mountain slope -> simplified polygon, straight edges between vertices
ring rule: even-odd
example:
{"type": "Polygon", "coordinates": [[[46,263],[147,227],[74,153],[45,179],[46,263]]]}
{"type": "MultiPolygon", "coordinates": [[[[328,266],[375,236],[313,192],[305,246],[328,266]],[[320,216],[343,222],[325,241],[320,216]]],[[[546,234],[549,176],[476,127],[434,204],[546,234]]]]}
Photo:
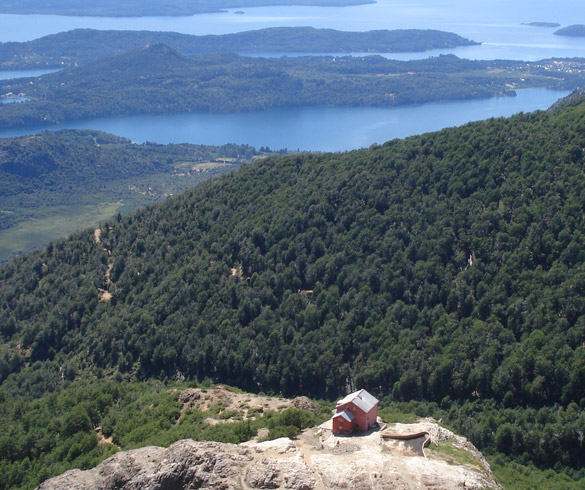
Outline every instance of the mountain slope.
{"type": "Polygon", "coordinates": [[[130,378],[213,378],[252,390],[307,394],[331,399],[358,385],[387,401],[421,400],[421,412],[445,410],[445,416],[483,450],[505,454],[544,467],[567,468],[582,476],[585,373],[585,219],[584,215],[585,189],[585,102],[573,102],[556,110],[482,122],[343,154],[293,156],[267,159],[198,187],[181,196],[103,226],[99,244],[88,230],[0,268],[1,379],[11,398],[61,387],[60,367],[73,366],[76,373],[119,373],[130,378]]]}

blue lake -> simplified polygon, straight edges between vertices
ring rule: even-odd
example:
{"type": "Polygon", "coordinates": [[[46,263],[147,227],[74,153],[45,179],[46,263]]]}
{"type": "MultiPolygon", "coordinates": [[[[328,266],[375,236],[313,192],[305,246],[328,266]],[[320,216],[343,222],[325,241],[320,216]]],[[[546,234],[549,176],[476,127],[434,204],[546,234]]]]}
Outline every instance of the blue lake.
{"type": "MultiPolygon", "coordinates": [[[[556,22],[564,26],[585,22],[585,3],[581,0],[559,0],[555,2],[528,0],[479,0],[471,3],[466,0],[411,0],[407,2],[392,0],[379,0],[376,4],[348,7],[272,7],[233,9],[222,13],[180,17],[107,18],[28,15],[0,15],[0,41],[24,41],[55,33],[78,28],[147,30],[172,31],[198,35],[228,33],[277,26],[309,26],[354,31],[413,28],[446,30],[483,43],[481,46],[461,48],[449,51],[459,56],[475,59],[511,59],[534,60],[552,57],[585,56],[585,38],[575,39],[552,35],[556,28],[531,27],[523,24],[539,21],[556,22]],[[235,10],[243,10],[245,15],[234,15],[235,10]]],[[[431,54],[446,53],[442,50],[431,54]]],[[[422,56],[416,54],[405,58],[422,56]]]]}
{"type": "Polygon", "coordinates": [[[0,80],[4,80],[20,78],[31,77],[36,77],[57,71],[53,69],[40,69],[38,70],[0,70],[0,80]]]}
{"type": "MultiPolygon", "coordinates": [[[[548,108],[559,98],[565,96],[569,92],[541,89],[518,90],[518,96],[476,100],[409,105],[391,108],[353,107],[312,107],[279,109],[247,113],[201,113],[112,117],[70,122],[48,128],[52,130],[68,128],[101,130],[129,138],[136,142],[178,143],[183,142],[211,145],[230,143],[249,144],[257,148],[267,146],[273,149],[293,149],[327,151],[340,151],[366,147],[389,140],[463,124],[471,121],[548,108]]],[[[44,127],[0,132],[0,137],[15,136],[48,129],[44,127]]]]}
{"type": "MultiPolygon", "coordinates": [[[[554,2],[479,0],[471,6],[465,0],[412,0],[405,2],[394,0],[380,0],[375,4],[341,8],[331,7],[278,7],[244,8],[245,15],[235,15],[235,9],[221,13],[179,17],[106,18],[29,15],[0,15],[0,41],[27,40],[75,28],[120,29],[173,31],[200,35],[225,33],[278,26],[308,26],[354,31],[378,29],[429,28],[451,31],[483,43],[479,46],[462,47],[452,50],[437,50],[425,53],[407,53],[386,55],[398,59],[414,59],[448,53],[471,59],[511,59],[534,60],[552,57],[585,57],[585,38],[576,39],[553,35],[556,29],[523,25],[530,22],[556,22],[564,26],[576,23],[585,18],[585,2],[574,0],[561,0],[554,2]]],[[[519,92],[517,97],[483,100],[449,102],[392,108],[292,108],[242,114],[192,114],[119,117],[65,123],[56,128],[90,128],[103,130],[128,137],[135,141],[190,142],[202,144],[245,143],[258,147],[282,148],[332,151],[364,147],[391,139],[463,124],[470,121],[547,108],[566,92],[535,89],[519,92]]],[[[28,127],[23,131],[3,131],[0,135],[5,137],[40,130],[28,127]]]]}

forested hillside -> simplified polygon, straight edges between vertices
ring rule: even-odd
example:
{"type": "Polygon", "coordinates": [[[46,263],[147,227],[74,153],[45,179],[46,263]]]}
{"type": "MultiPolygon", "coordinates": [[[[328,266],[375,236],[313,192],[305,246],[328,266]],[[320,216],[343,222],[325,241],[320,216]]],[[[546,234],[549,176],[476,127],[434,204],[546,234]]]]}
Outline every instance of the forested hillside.
{"type": "MultiPolygon", "coordinates": [[[[253,156],[260,155],[253,147],[232,144],[217,147],[187,144],[162,145],[153,143],[143,144],[134,144],[128,139],[97,131],[87,130],[64,130],[57,132],[46,132],[29,136],[0,139],[0,197],[3,203],[3,212],[9,208],[13,211],[23,208],[38,208],[44,206],[69,203],[83,194],[89,193],[117,181],[128,181],[141,177],[163,174],[183,173],[203,162],[225,159],[229,162],[251,161],[253,156]],[[14,204],[14,210],[8,203],[14,204]]],[[[7,222],[1,222],[0,230],[6,226],[7,222]]],[[[234,168],[228,165],[230,171],[234,168]]]]}
{"type": "Polygon", "coordinates": [[[111,218],[119,212],[126,213],[174,194],[178,194],[206,179],[232,170],[242,163],[261,155],[252,146],[231,144],[218,147],[185,144],[163,145],[153,143],[135,144],[127,139],[97,131],[64,130],[56,132],[46,132],[30,136],[0,139],[0,261],[4,261],[12,254],[37,248],[60,236],[111,218]]]}
{"type": "Polygon", "coordinates": [[[113,56],[154,43],[164,43],[186,55],[226,52],[239,53],[340,53],[363,52],[411,52],[478,44],[455,34],[443,31],[415,29],[395,30],[382,30],[362,32],[347,32],[330,29],[317,29],[310,27],[274,27],[231,34],[197,36],[171,32],[143,31],[124,31],[80,29],[50,35],[30,41],[0,43],[0,67],[10,69],[49,67],[62,68],[113,56]]]}
{"type": "MultiPolygon", "coordinates": [[[[97,375],[129,380],[210,378],[252,390],[334,399],[356,387],[364,387],[387,403],[408,402],[419,414],[439,414],[486,452],[509,457],[523,464],[564,471],[575,478],[585,477],[583,429],[585,422],[585,173],[585,100],[578,98],[552,111],[485,121],[343,154],[297,155],[263,160],[201,185],[183,195],[102,226],[100,244],[89,229],[0,268],[1,403],[61,390],[65,382],[97,375]]],[[[16,450],[9,453],[15,461],[23,457],[16,450]]]]}

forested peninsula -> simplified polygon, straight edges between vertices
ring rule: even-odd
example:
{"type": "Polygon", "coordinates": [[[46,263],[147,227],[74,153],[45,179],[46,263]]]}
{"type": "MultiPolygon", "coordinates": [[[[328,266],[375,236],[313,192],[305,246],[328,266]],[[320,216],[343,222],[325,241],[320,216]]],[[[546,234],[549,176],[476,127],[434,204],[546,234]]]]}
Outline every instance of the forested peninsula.
{"type": "MultiPolygon", "coordinates": [[[[309,395],[334,401],[352,387],[364,387],[389,406],[437,417],[466,435],[498,465],[520,477],[553,467],[563,488],[580,488],[585,478],[583,428],[585,421],[585,212],[585,100],[581,94],[550,111],[489,120],[341,154],[310,154],[267,158],[200,185],[182,195],[104,224],[101,228],[81,231],[0,267],[0,425],[1,476],[4,488],[32,475],[48,475],[57,468],[92,463],[102,453],[92,426],[104,425],[139,445],[145,435],[114,405],[125,382],[216,379],[251,391],[309,395]],[[110,382],[87,384],[97,378],[110,382]]],[[[149,413],[165,420],[168,404],[149,403],[138,415],[147,428],[149,413]]]]}
{"type": "Polygon", "coordinates": [[[0,43],[0,69],[62,68],[114,56],[150,44],[163,43],[186,55],[227,52],[244,53],[363,53],[367,52],[382,53],[415,52],[480,44],[452,33],[434,30],[411,29],[358,32],[349,32],[308,27],[276,27],[231,34],[197,36],[170,32],[79,29],[46,36],[32,41],[0,43]]]}
{"type": "Polygon", "coordinates": [[[533,62],[464,60],[451,55],[422,60],[406,61],[389,60],[379,56],[351,57],[323,57],[319,56],[271,58],[253,58],[230,54],[212,54],[188,57],[163,44],[154,44],[121,55],[31,79],[8,80],[0,84],[0,94],[7,100],[16,96],[28,102],[0,105],[0,129],[46,125],[71,120],[104,116],[155,113],[256,111],[278,107],[305,106],[377,106],[386,107],[422,102],[494,97],[514,94],[515,89],[538,87],[573,89],[585,82],[585,61],[580,59],[533,62]]]}
{"type": "Polygon", "coordinates": [[[17,14],[34,14],[106,17],[175,16],[186,16],[205,13],[215,13],[227,9],[272,6],[314,6],[337,7],[375,3],[375,0],[102,0],[98,2],[87,0],[61,0],[53,3],[49,2],[41,3],[36,0],[5,0],[0,5],[0,13],[17,14]]]}

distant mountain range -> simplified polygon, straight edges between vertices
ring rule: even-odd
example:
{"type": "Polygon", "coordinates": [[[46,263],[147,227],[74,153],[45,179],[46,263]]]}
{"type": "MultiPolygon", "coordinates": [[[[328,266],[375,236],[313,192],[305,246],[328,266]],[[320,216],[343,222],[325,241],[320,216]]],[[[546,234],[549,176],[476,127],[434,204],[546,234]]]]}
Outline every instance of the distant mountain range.
{"type": "Polygon", "coordinates": [[[43,3],[36,0],[5,0],[0,5],[0,13],[21,14],[32,14],[88,16],[123,17],[158,16],[184,16],[205,13],[219,12],[225,9],[242,8],[268,6],[302,5],[307,6],[334,6],[338,7],[376,3],[372,0],[102,0],[98,2],[87,0],[59,0],[59,2],[49,2],[43,3]]]}

